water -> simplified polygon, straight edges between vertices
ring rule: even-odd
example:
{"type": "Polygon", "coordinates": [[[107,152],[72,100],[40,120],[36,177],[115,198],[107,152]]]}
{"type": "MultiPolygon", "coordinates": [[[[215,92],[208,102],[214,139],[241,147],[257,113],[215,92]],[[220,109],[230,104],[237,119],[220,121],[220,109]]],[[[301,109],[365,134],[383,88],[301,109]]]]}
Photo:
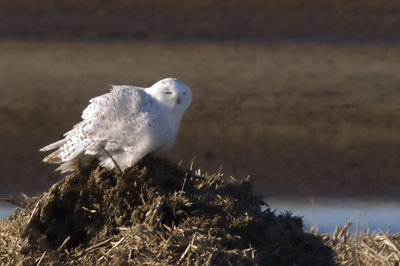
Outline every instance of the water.
{"type": "MultiPolygon", "coordinates": [[[[368,227],[371,232],[385,231],[390,228],[392,232],[400,232],[400,202],[395,202],[364,200],[328,199],[317,199],[313,200],[309,199],[277,198],[268,198],[264,200],[266,201],[272,210],[276,210],[277,213],[291,211],[295,215],[303,217],[304,227],[307,231],[314,223],[318,228],[318,232],[333,232],[336,226],[343,226],[348,220],[352,220],[351,232],[355,232],[359,222],[359,231],[365,231],[368,227]]],[[[8,203],[0,202],[0,218],[7,218],[16,207],[8,203]]]]}
{"type": "Polygon", "coordinates": [[[360,231],[364,231],[368,229],[372,232],[380,232],[382,229],[385,233],[389,228],[392,233],[396,232],[400,232],[400,202],[345,199],[295,199],[269,198],[264,200],[269,205],[272,210],[276,210],[277,213],[289,211],[292,211],[294,215],[303,217],[304,228],[308,231],[314,223],[317,227],[319,232],[325,232],[329,233],[334,231],[336,226],[343,226],[350,218],[352,222],[351,232],[355,232],[358,226],[360,231]]]}
{"type": "Polygon", "coordinates": [[[0,201],[0,219],[3,219],[8,217],[17,207],[11,204],[3,202],[0,201]]]}

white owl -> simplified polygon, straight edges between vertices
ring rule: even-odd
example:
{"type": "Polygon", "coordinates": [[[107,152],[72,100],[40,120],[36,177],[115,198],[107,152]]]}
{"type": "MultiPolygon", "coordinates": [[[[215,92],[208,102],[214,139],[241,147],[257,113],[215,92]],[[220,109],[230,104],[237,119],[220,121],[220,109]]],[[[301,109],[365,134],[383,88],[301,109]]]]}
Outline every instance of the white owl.
{"type": "Polygon", "coordinates": [[[149,88],[143,88],[125,85],[113,86],[110,92],[91,99],[90,103],[82,113],[82,121],[74,126],[73,129],[64,134],[64,138],[41,149],[40,151],[56,150],[43,159],[44,162],[62,164],[56,169],[64,172],[73,171],[79,169],[81,164],[86,160],[97,158],[102,166],[108,169],[118,167],[123,171],[139,162],[146,155],[152,153],[161,153],[171,148],[175,140],[183,114],[190,104],[192,96],[190,88],[176,78],[167,78],[157,82],[149,88]]]}

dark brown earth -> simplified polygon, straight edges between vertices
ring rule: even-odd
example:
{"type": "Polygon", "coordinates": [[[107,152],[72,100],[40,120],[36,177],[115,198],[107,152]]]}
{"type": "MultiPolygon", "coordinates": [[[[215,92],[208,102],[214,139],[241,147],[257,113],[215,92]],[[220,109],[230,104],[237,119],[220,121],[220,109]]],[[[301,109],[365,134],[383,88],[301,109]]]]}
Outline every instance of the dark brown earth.
{"type": "Polygon", "coordinates": [[[181,160],[187,167],[195,155],[194,167],[206,172],[216,172],[221,164],[223,173],[237,177],[252,176],[256,183],[256,191],[267,195],[338,196],[398,196],[400,165],[399,161],[400,139],[400,75],[400,49],[396,47],[315,45],[267,45],[194,44],[108,43],[2,42],[0,46],[0,85],[2,92],[0,103],[1,142],[0,147],[1,190],[4,195],[13,192],[45,191],[61,176],[53,171],[54,167],[40,162],[46,154],[38,152],[39,148],[57,140],[77,122],[89,99],[108,91],[108,84],[131,84],[147,86],[163,77],[176,76],[193,88],[193,103],[184,116],[176,144],[167,156],[177,163],[181,160]]]}
{"type": "Polygon", "coordinates": [[[361,1],[350,0],[216,1],[130,1],[4,0],[0,4],[0,97],[0,194],[46,191],[60,176],[41,162],[44,154],[38,152],[39,148],[58,139],[78,121],[81,113],[90,98],[108,91],[108,84],[129,84],[147,86],[164,77],[176,76],[192,87],[194,94],[193,103],[185,115],[175,148],[164,156],[187,165],[195,156],[195,167],[213,173],[221,166],[224,174],[239,177],[252,176],[256,183],[256,192],[264,195],[398,197],[399,178],[400,116],[400,49],[396,46],[400,24],[400,2],[371,0],[361,1]]]}
{"type": "Polygon", "coordinates": [[[38,259],[43,257],[40,263],[62,265],[181,265],[288,265],[334,265],[332,249],[324,245],[321,237],[303,231],[301,218],[287,214],[275,215],[252,191],[252,182],[247,179],[242,180],[226,177],[219,173],[211,175],[199,175],[192,171],[179,168],[164,160],[147,158],[138,165],[126,171],[123,175],[97,168],[91,172],[72,174],[53,186],[49,191],[31,200],[24,214],[17,211],[8,219],[0,222],[0,239],[5,242],[0,249],[0,262],[12,265],[21,263],[25,265],[39,264],[38,259]]]}
{"type": "Polygon", "coordinates": [[[79,0],[44,0],[40,1],[24,0],[2,0],[0,4],[0,35],[6,38],[25,38],[87,39],[184,40],[220,40],[249,41],[302,40],[355,41],[399,41],[398,29],[400,28],[400,2],[395,0],[380,1],[376,0],[323,0],[271,0],[267,1],[257,0],[246,1],[236,0],[227,0],[223,1],[213,0],[198,1],[194,0],[187,1],[177,0],[168,1],[156,0],[118,0],[114,1],[100,0],[83,1],[79,0]]]}
{"type": "Polygon", "coordinates": [[[252,180],[226,177],[220,172],[209,175],[200,175],[198,171],[178,167],[165,160],[147,157],[136,166],[122,174],[99,168],[69,175],[55,185],[47,192],[29,199],[21,200],[21,206],[27,207],[23,213],[17,208],[8,219],[0,219],[0,264],[8,265],[218,265],[399,265],[400,234],[359,232],[349,235],[350,221],[330,234],[318,233],[314,228],[309,232],[303,232],[301,218],[293,216],[289,213],[279,214],[272,212],[260,197],[254,195],[252,180]]]}

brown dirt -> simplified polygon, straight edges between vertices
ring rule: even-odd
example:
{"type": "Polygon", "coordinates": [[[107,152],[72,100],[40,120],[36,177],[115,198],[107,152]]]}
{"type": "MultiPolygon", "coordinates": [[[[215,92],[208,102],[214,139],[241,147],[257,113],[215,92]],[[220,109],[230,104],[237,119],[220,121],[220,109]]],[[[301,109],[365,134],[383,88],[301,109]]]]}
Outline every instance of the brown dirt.
{"type": "Polygon", "coordinates": [[[397,197],[400,184],[398,151],[400,147],[399,130],[399,67],[398,30],[400,26],[400,1],[356,0],[281,0],[263,1],[257,0],[199,1],[122,0],[60,1],[0,0],[0,35],[2,39],[35,39],[43,42],[19,42],[1,41],[0,46],[0,122],[1,126],[0,161],[0,194],[24,192],[31,193],[47,190],[54,179],[51,167],[44,167],[40,161],[43,156],[36,151],[42,146],[56,140],[77,121],[89,98],[107,91],[107,84],[131,84],[147,86],[162,77],[175,76],[183,80],[194,89],[194,101],[183,121],[177,144],[168,156],[176,161],[183,159],[186,163],[196,156],[195,166],[213,173],[221,164],[226,175],[240,176],[253,175],[257,183],[257,192],[267,195],[326,196],[397,197]],[[331,45],[316,45],[313,41],[331,41],[331,45]],[[126,41],[150,41],[154,42],[130,43],[126,41]],[[99,42],[78,43],[83,40],[99,42]],[[211,44],[209,40],[223,43],[211,44]]]}
{"type": "Polygon", "coordinates": [[[69,175],[55,185],[47,192],[33,199],[24,213],[16,212],[8,219],[0,222],[0,239],[5,243],[0,248],[0,262],[7,264],[37,264],[40,258],[42,264],[71,265],[117,264],[122,265],[165,265],[169,264],[218,265],[333,265],[333,256],[330,249],[323,244],[320,237],[302,231],[302,220],[289,214],[275,215],[266,205],[262,211],[262,200],[253,194],[251,181],[224,177],[221,173],[210,175],[203,175],[174,166],[167,161],[148,157],[136,166],[121,175],[98,168],[86,174],[78,173],[69,175]]]}
{"type": "Polygon", "coordinates": [[[398,30],[400,26],[400,3],[395,0],[366,0],[362,1],[354,0],[271,0],[267,1],[255,0],[248,1],[232,0],[183,1],[177,0],[167,2],[158,0],[145,1],[141,0],[130,1],[126,0],[93,0],[89,1],[75,0],[44,0],[40,1],[22,0],[2,0],[0,4],[0,36],[11,38],[72,39],[101,39],[180,40],[237,40],[242,41],[257,40],[304,40],[366,41],[399,41],[398,30]]]}
{"type": "Polygon", "coordinates": [[[90,98],[108,91],[108,84],[132,84],[146,86],[163,77],[176,76],[193,88],[193,103],[185,114],[175,146],[166,156],[177,163],[182,159],[185,166],[195,157],[194,166],[206,172],[216,172],[221,164],[224,174],[236,177],[253,176],[257,192],[265,195],[334,196],[359,196],[398,197],[399,178],[400,120],[398,115],[400,110],[400,48],[393,46],[278,45],[166,44],[144,43],[112,43],[0,42],[0,87],[2,95],[0,102],[0,151],[0,193],[46,191],[58,176],[53,171],[54,167],[40,162],[46,154],[38,152],[39,148],[58,139],[76,123],[90,98]]]}

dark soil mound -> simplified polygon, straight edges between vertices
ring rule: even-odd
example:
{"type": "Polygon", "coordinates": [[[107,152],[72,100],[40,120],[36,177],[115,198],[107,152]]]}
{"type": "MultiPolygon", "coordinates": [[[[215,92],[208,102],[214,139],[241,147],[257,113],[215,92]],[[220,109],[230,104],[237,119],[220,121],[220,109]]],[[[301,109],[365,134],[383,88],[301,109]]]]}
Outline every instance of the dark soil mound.
{"type": "Polygon", "coordinates": [[[166,160],[147,158],[139,164],[122,175],[99,168],[87,174],[72,174],[53,186],[48,193],[43,194],[24,212],[30,215],[22,234],[27,240],[22,246],[23,261],[28,264],[37,263],[40,258],[45,262],[68,264],[141,264],[164,265],[168,264],[221,265],[328,265],[333,264],[332,252],[318,236],[304,232],[301,218],[293,217],[289,214],[275,215],[252,191],[252,183],[248,180],[238,180],[231,177],[226,179],[222,174],[202,175],[198,172],[186,171],[171,164],[166,160]]]}

